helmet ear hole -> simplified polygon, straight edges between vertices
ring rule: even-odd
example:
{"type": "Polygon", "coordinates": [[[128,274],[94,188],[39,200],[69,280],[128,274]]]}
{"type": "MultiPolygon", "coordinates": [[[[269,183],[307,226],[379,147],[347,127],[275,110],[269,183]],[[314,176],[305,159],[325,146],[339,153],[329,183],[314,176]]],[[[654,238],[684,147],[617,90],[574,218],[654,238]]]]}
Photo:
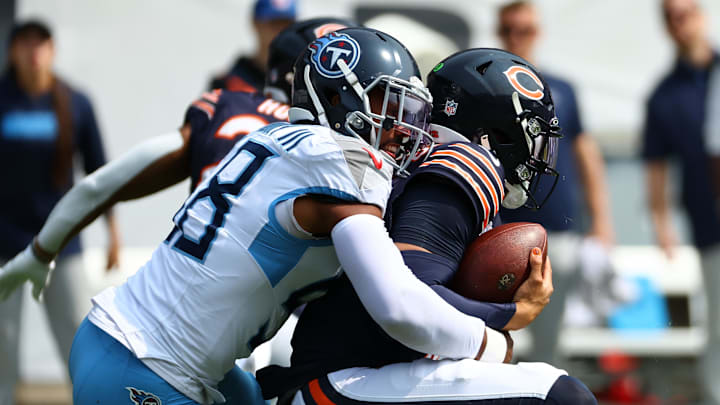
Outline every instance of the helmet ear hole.
{"type": "Polygon", "coordinates": [[[331,94],[329,98],[328,97],[331,106],[336,106],[340,104],[340,98],[339,94],[335,93],[333,94],[331,94]]]}
{"type": "Polygon", "coordinates": [[[501,129],[497,128],[493,128],[490,132],[489,130],[490,135],[494,138],[497,143],[501,145],[509,145],[514,143],[513,138],[507,133],[501,129]]]}
{"type": "Polygon", "coordinates": [[[492,60],[481,65],[476,67],[476,70],[479,74],[484,75],[492,63],[492,60]]]}
{"type": "Polygon", "coordinates": [[[340,96],[334,89],[326,88],[325,90],[324,88],[323,96],[330,106],[336,106],[340,104],[341,103],[340,96]]]}

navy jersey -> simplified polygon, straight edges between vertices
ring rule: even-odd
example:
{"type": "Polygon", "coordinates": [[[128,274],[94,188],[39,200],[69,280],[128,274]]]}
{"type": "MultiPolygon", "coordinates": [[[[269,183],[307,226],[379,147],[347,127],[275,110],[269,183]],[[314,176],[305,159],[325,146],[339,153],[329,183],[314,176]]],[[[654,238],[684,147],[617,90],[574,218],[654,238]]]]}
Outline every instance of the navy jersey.
{"type": "MultiPolygon", "coordinates": [[[[711,159],[707,150],[703,133],[710,111],[706,111],[712,66],[705,68],[698,68],[678,58],[674,67],[657,86],[651,94],[647,106],[642,140],[641,155],[646,162],[658,161],[675,158],[681,171],[677,174],[681,180],[680,191],[680,198],[688,216],[693,243],[701,249],[709,248],[720,243],[720,212],[717,208],[718,199],[713,195],[713,180],[711,159]]],[[[720,64],[720,56],[715,53],[713,65],[720,64]]]]}
{"type": "MultiPolygon", "coordinates": [[[[514,304],[486,304],[465,299],[443,286],[452,278],[465,249],[490,222],[497,212],[504,194],[503,185],[504,175],[501,165],[489,151],[481,146],[469,143],[454,143],[436,146],[425,154],[423,159],[412,164],[410,176],[395,181],[386,213],[386,224],[394,241],[412,243],[433,252],[403,251],[403,259],[419,279],[429,285],[442,297],[461,311],[485,319],[487,324],[496,328],[504,326],[514,312],[514,304]],[[476,304],[484,304],[481,309],[476,304]]],[[[411,361],[426,355],[409,349],[390,337],[376,324],[365,310],[347,277],[343,276],[332,286],[324,297],[308,304],[301,315],[292,339],[293,351],[290,368],[271,366],[258,371],[257,377],[266,398],[271,398],[333,371],[353,367],[378,367],[393,363],[411,361]]]]}
{"type": "Polygon", "coordinates": [[[498,211],[504,195],[504,171],[498,159],[487,149],[479,145],[468,142],[456,142],[452,143],[437,145],[426,153],[426,158],[412,163],[410,176],[396,179],[388,206],[388,211],[385,218],[387,228],[392,230],[394,214],[392,210],[393,203],[404,191],[407,184],[416,178],[428,175],[441,178],[460,188],[473,206],[475,226],[479,226],[478,234],[488,226],[498,211]]]}
{"type": "Polygon", "coordinates": [[[264,96],[259,93],[236,92],[226,91],[218,89],[204,94],[201,98],[192,103],[185,114],[185,122],[191,125],[190,148],[191,189],[194,189],[199,182],[212,171],[217,164],[231,149],[240,137],[273,122],[282,121],[287,121],[289,106],[264,96]]]}
{"type": "MultiPolygon", "coordinates": [[[[60,190],[53,183],[52,174],[54,161],[57,151],[57,141],[59,134],[59,125],[51,92],[32,97],[23,92],[9,73],[0,78],[0,180],[3,190],[0,200],[0,257],[10,258],[26,247],[40,230],[52,209],[67,189],[60,190]]],[[[105,163],[105,155],[98,126],[91,102],[84,94],[70,88],[70,104],[73,152],[80,152],[84,171],[89,174],[105,163]]],[[[70,239],[61,254],[79,253],[81,249],[79,238],[70,239]]],[[[67,183],[68,190],[72,185],[72,169],[68,167],[67,178],[71,180],[67,183]]]]}

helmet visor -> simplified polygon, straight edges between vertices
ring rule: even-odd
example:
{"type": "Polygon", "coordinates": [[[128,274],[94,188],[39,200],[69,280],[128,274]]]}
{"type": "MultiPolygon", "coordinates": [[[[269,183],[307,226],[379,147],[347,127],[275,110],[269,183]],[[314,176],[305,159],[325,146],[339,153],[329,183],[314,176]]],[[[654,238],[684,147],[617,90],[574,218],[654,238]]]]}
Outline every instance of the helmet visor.
{"type": "Polygon", "coordinates": [[[374,148],[382,150],[392,157],[397,169],[404,170],[420,147],[427,143],[431,143],[432,139],[428,131],[430,115],[433,100],[418,78],[417,83],[400,79],[386,75],[381,75],[363,90],[364,112],[356,112],[355,116],[364,121],[370,125],[370,137],[368,141],[374,148]]]}
{"type": "Polygon", "coordinates": [[[548,123],[541,118],[536,116],[528,119],[525,127],[526,133],[526,138],[530,144],[531,149],[530,158],[526,164],[538,174],[532,181],[528,191],[528,202],[527,206],[532,209],[540,209],[545,203],[553,192],[559,178],[558,173],[555,169],[557,161],[560,133],[560,128],[555,117],[548,123]]]}
{"type": "Polygon", "coordinates": [[[371,108],[370,115],[375,123],[375,127],[386,131],[393,129],[409,136],[415,130],[427,131],[428,127],[431,105],[425,101],[414,95],[406,92],[390,89],[390,91],[385,91],[383,97],[381,104],[377,107],[377,102],[373,102],[373,96],[371,92],[371,108]]]}
{"type": "MultiPolygon", "coordinates": [[[[553,169],[556,167],[558,150],[558,137],[550,135],[550,136],[541,135],[531,139],[532,145],[532,159],[538,163],[539,169],[553,169]]],[[[544,172],[545,170],[540,171],[544,172]]]]}

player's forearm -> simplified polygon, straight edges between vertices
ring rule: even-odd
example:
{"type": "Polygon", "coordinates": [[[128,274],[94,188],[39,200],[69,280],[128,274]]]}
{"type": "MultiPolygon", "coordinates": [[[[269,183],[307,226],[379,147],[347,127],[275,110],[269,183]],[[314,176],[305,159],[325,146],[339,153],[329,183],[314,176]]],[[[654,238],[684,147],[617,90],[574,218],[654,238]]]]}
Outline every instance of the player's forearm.
{"type": "Polygon", "coordinates": [[[416,278],[403,262],[402,257],[385,230],[383,220],[369,215],[354,215],[339,222],[332,230],[332,237],[340,262],[369,314],[390,336],[410,348],[423,353],[430,353],[449,358],[475,358],[485,338],[485,325],[482,320],[463,314],[444,301],[428,286],[416,278]]]}
{"type": "Polygon", "coordinates": [[[526,327],[535,320],[535,319],[541,312],[544,307],[530,302],[521,301],[515,303],[516,311],[510,319],[501,329],[504,330],[509,331],[522,329],[526,327]]]}
{"type": "Polygon", "coordinates": [[[110,206],[120,198],[117,193],[147,167],[164,157],[182,148],[184,140],[176,130],[175,132],[153,138],[138,145],[119,158],[110,162],[83,179],[64,195],[53,209],[37,237],[36,241],[45,252],[52,255],[56,255],[69,239],[78,234],[83,227],[90,223],[100,215],[110,206]]]}

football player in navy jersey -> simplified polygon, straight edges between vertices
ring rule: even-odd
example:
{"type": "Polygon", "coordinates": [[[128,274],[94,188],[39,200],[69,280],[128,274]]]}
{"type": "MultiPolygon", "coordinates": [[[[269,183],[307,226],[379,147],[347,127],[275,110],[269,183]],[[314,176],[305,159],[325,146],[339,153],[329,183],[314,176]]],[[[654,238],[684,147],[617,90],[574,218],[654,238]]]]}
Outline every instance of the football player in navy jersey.
{"type": "MultiPolygon", "coordinates": [[[[517,56],[496,49],[472,49],[457,53],[438,64],[427,80],[433,97],[432,122],[437,140],[448,142],[426,149],[409,168],[409,177],[395,179],[385,218],[391,236],[402,252],[405,263],[438,294],[462,312],[485,320],[487,326],[504,331],[516,330],[527,326],[548,302],[552,289],[550,264],[543,268],[538,248],[531,255],[532,273],[509,304],[483,303],[464,298],[446,287],[459,263],[465,248],[484,230],[489,228],[501,204],[512,209],[525,205],[539,208],[547,196],[536,195],[532,188],[540,175],[558,176],[552,167],[559,130],[550,93],[534,67],[517,56]],[[468,138],[476,143],[458,142],[468,138]]],[[[484,362],[443,360],[432,354],[417,352],[392,339],[366,313],[347,279],[343,278],[323,297],[308,304],[301,315],[293,337],[292,367],[270,366],[257,372],[266,399],[279,396],[282,403],[292,400],[292,405],[405,403],[552,404],[595,404],[595,398],[580,381],[545,363],[509,365],[513,343],[494,342],[501,348],[499,356],[484,362]]]]}

